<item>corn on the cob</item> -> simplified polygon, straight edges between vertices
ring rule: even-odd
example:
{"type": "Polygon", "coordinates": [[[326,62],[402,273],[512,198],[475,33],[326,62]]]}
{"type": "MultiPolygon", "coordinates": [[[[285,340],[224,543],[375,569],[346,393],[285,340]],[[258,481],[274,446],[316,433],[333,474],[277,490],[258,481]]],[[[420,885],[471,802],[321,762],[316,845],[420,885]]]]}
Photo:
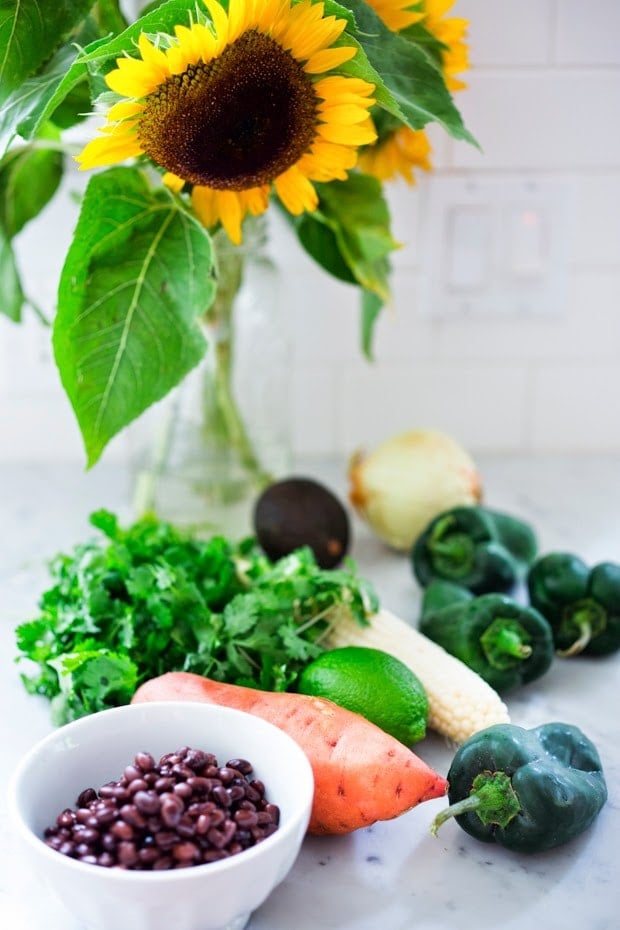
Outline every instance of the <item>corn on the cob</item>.
{"type": "Polygon", "coordinates": [[[407,623],[384,608],[371,617],[369,625],[363,627],[348,612],[342,611],[324,641],[329,648],[357,645],[380,649],[397,657],[416,674],[426,691],[429,703],[428,727],[459,744],[475,733],[493,724],[510,722],[506,706],[495,691],[476,673],[407,623]]]}

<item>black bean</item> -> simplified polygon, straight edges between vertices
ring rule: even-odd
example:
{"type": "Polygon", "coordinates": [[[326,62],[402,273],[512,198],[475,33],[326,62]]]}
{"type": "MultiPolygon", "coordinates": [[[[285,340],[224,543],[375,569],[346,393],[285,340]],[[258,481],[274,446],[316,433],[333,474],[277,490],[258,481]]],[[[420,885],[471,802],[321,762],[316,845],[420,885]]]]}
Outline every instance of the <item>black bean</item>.
{"type": "Polygon", "coordinates": [[[122,820],[134,827],[138,828],[142,828],[146,826],[146,821],[144,816],[137,808],[134,804],[122,805],[119,812],[122,820]]]}
{"type": "Polygon", "coordinates": [[[57,816],[56,822],[60,827],[65,826],[69,827],[73,825],[76,816],[74,812],[69,809],[66,809],[57,816]]]}
{"type": "Polygon", "coordinates": [[[194,843],[187,841],[186,842],[178,843],[172,848],[172,855],[177,861],[186,862],[190,860],[197,859],[199,856],[199,849],[194,843]]]}
{"type": "Polygon", "coordinates": [[[200,776],[193,776],[188,779],[186,784],[190,787],[195,794],[203,793],[207,794],[213,786],[213,780],[200,776]]]}
{"type": "Polygon", "coordinates": [[[118,844],[118,859],[120,863],[129,866],[134,865],[138,859],[138,854],[135,843],[128,841],[124,841],[118,844]]]}
{"type": "Polygon", "coordinates": [[[162,796],[161,807],[160,811],[162,820],[167,827],[174,827],[179,823],[184,807],[182,799],[173,794],[167,794],[162,796]]]}
{"type": "Polygon", "coordinates": [[[272,815],[272,819],[275,823],[279,823],[280,817],[280,810],[278,806],[269,802],[265,807],[264,811],[272,815]]]}
{"type": "Polygon", "coordinates": [[[174,786],[175,782],[173,778],[167,777],[160,777],[155,781],[154,786],[155,790],[161,793],[166,791],[170,791],[174,786]]]}
{"type": "Polygon", "coordinates": [[[122,820],[120,820],[111,825],[110,832],[113,836],[120,840],[128,840],[133,838],[134,834],[133,827],[128,823],[122,820]]]}
{"type": "Polygon", "coordinates": [[[191,749],[187,754],[184,762],[195,771],[199,771],[209,764],[216,764],[217,761],[213,755],[200,750],[191,749]]]}
{"type": "Polygon", "coordinates": [[[257,825],[258,821],[258,816],[256,812],[242,809],[235,812],[234,817],[235,822],[241,827],[247,829],[257,825]]]}
{"type": "Polygon", "coordinates": [[[124,770],[123,774],[123,778],[127,784],[128,784],[134,780],[142,777],[142,770],[138,766],[134,765],[128,765],[124,770]]]}
{"type": "Polygon", "coordinates": [[[211,795],[213,799],[217,801],[221,806],[225,807],[229,807],[231,804],[231,799],[227,790],[223,785],[215,787],[211,792],[211,795]]]}
{"type": "Polygon", "coordinates": [[[134,795],[133,800],[136,807],[142,814],[154,814],[159,811],[161,802],[159,796],[155,791],[149,790],[141,790],[134,795]]]}
{"type": "Polygon", "coordinates": [[[78,796],[77,801],[77,806],[81,808],[87,807],[89,803],[97,798],[97,794],[93,788],[87,788],[78,796]]]}
{"type": "Polygon", "coordinates": [[[208,815],[204,814],[200,814],[196,822],[195,828],[197,834],[202,835],[206,834],[210,828],[212,823],[211,819],[208,815]]]}
{"type": "Polygon", "coordinates": [[[252,773],[253,769],[252,765],[248,760],[236,758],[228,761],[226,765],[231,768],[236,769],[244,775],[248,775],[252,773]]]}
{"type": "Polygon", "coordinates": [[[60,812],[54,824],[44,829],[43,836],[48,847],[80,861],[109,868],[155,870],[183,868],[226,858],[260,842],[278,828],[279,808],[266,800],[263,782],[249,778],[254,769],[249,761],[236,757],[221,767],[213,754],[186,746],[161,757],[158,764],[149,752],[137,752],[133,761],[125,767],[119,779],[102,785],[98,792],[88,787],[78,797],[76,810],[66,809],[60,812]]]}
{"type": "Polygon", "coordinates": [[[171,857],[167,856],[161,856],[154,862],[152,866],[153,870],[166,870],[170,869],[174,866],[174,862],[171,857]]]}
{"type": "Polygon", "coordinates": [[[158,858],[159,860],[161,854],[159,849],[155,846],[148,847],[144,847],[138,851],[138,857],[140,862],[146,865],[152,865],[158,858]]]}
{"type": "Polygon", "coordinates": [[[153,756],[147,752],[140,752],[135,755],[134,762],[135,766],[143,772],[151,772],[155,767],[155,761],[153,756]]]}
{"type": "Polygon", "coordinates": [[[156,845],[161,849],[169,849],[177,842],[178,838],[176,832],[163,830],[155,834],[154,837],[156,845]]]}

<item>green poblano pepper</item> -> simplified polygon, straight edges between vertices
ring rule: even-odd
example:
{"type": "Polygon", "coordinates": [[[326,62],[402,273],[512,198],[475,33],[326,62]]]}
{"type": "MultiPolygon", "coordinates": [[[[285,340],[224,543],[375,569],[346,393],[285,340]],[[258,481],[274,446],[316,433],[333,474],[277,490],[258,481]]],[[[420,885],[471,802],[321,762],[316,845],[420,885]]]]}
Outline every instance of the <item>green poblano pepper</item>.
{"type": "Polygon", "coordinates": [[[494,725],[470,737],[456,752],[448,773],[450,806],[436,816],[431,829],[434,834],[449,817],[455,817],[458,823],[467,833],[484,842],[494,842],[514,851],[532,853],[559,846],[586,830],[592,823],[607,800],[607,789],[598,750],[579,728],[565,723],[551,722],[530,730],[511,724],[494,725]]]}
{"type": "Polygon", "coordinates": [[[596,656],[608,654],[620,650],[620,565],[610,562],[600,563],[591,568],[581,559],[569,553],[550,553],[535,561],[529,570],[527,582],[531,604],[543,614],[551,626],[555,644],[559,655],[568,656],[581,654],[596,656]]]}
{"type": "Polygon", "coordinates": [[[420,631],[475,671],[497,691],[504,692],[537,679],[548,670],[554,657],[553,637],[549,623],[536,609],[523,606],[504,594],[487,593],[477,597],[468,590],[449,582],[434,579],[425,590],[418,627],[420,631]]]}
{"type": "Polygon", "coordinates": [[[507,592],[525,577],[529,566],[537,555],[537,539],[530,525],[512,516],[480,506],[459,506],[443,512],[433,519],[414,544],[411,555],[414,573],[421,586],[427,586],[433,578],[440,578],[460,584],[476,594],[491,592],[507,592]]]}

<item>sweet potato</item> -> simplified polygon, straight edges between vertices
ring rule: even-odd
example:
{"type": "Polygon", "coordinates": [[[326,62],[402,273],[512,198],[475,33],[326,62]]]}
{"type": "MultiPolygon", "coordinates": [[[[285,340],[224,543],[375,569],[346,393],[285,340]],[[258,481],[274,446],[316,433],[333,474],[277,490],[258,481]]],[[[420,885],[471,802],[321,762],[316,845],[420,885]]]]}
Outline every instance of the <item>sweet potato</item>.
{"type": "Polygon", "coordinates": [[[445,795],[447,782],[411,751],[379,728],[362,717],[324,699],[299,694],[267,692],[213,681],[192,673],[171,672],[145,682],[135,693],[132,703],[165,700],[199,701],[229,706],[255,714],[276,725],[289,734],[305,752],[312,766],[315,782],[315,795],[309,831],[316,834],[345,834],[378,821],[395,818],[421,802],[445,795]]]}

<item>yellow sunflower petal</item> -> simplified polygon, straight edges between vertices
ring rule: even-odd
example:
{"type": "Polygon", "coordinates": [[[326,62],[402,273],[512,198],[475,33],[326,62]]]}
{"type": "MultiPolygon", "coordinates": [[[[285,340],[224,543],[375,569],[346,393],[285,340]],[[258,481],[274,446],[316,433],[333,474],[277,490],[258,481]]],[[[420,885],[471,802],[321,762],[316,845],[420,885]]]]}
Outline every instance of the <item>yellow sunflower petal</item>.
{"type": "Polygon", "coordinates": [[[322,119],[337,123],[341,125],[350,125],[362,122],[368,118],[367,109],[353,104],[335,104],[327,103],[322,105],[318,108],[321,115],[322,119]]]}
{"type": "Polygon", "coordinates": [[[192,191],[191,197],[192,207],[203,225],[207,228],[215,226],[219,219],[217,208],[216,192],[209,188],[201,186],[195,186],[192,191]]]}
{"type": "Polygon", "coordinates": [[[217,208],[221,222],[229,237],[234,244],[239,244],[242,240],[242,236],[241,227],[246,211],[238,194],[232,191],[216,191],[217,208]]]}
{"type": "Polygon", "coordinates": [[[79,163],[80,171],[112,164],[116,164],[125,160],[142,154],[142,149],[135,134],[123,136],[100,136],[88,142],[80,154],[74,158],[79,163]]]}
{"type": "Polygon", "coordinates": [[[329,75],[315,82],[314,87],[316,93],[320,96],[338,102],[351,102],[352,97],[357,98],[358,96],[367,97],[371,95],[375,89],[375,85],[359,78],[348,77],[340,75],[329,75]]]}
{"type": "Polygon", "coordinates": [[[153,44],[144,33],[141,33],[138,40],[138,47],[143,61],[159,72],[159,81],[163,80],[169,75],[165,53],[153,44]]]}
{"type": "Polygon", "coordinates": [[[354,125],[320,124],[317,127],[317,132],[320,137],[326,141],[343,145],[356,146],[370,144],[376,140],[377,136],[374,126],[369,119],[366,123],[354,125]]]}
{"type": "Polygon", "coordinates": [[[151,65],[145,64],[142,60],[129,58],[117,59],[117,68],[109,72],[104,78],[109,88],[122,96],[134,98],[142,98],[153,92],[161,82],[158,70],[151,65]]]}
{"type": "Polygon", "coordinates": [[[346,20],[337,18],[333,16],[323,17],[324,7],[323,3],[313,3],[308,0],[304,0],[290,9],[290,14],[279,30],[274,35],[284,48],[290,49],[293,55],[299,60],[304,60],[330,45],[340,36],[346,27],[346,20]]]}
{"type": "Polygon", "coordinates": [[[173,28],[179,44],[170,46],[165,53],[170,74],[179,74],[186,70],[189,64],[194,65],[202,59],[202,46],[200,34],[194,25],[190,28],[183,25],[177,25],[173,28]]]}
{"type": "Polygon", "coordinates": [[[185,180],[170,172],[166,172],[162,178],[162,183],[172,191],[175,193],[179,193],[185,184],[185,180]]]}
{"type": "Polygon", "coordinates": [[[249,22],[253,19],[254,5],[250,0],[230,0],[228,7],[228,43],[234,42],[247,27],[249,22]]]}
{"type": "Polygon", "coordinates": [[[229,27],[229,19],[223,7],[215,0],[203,0],[206,6],[213,22],[213,27],[215,39],[215,47],[214,54],[218,55],[228,43],[229,27]]]}
{"type": "Polygon", "coordinates": [[[274,184],[279,197],[288,211],[294,215],[299,215],[305,211],[314,211],[318,205],[318,196],[312,184],[296,166],[292,166],[275,180],[274,184]]]}
{"type": "Polygon", "coordinates": [[[245,192],[244,200],[248,210],[252,215],[257,216],[261,214],[267,210],[269,203],[269,189],[266,185],[261,187],[253,188],[245,192]]]}
{"type": "Polygon", "coordinates": [[[310,180],[326,182],[333,179],[346,180],[349,170],[355,167],[357,160],[357,152],[354,148],[317,140],[309,153],[304,154],[297,164],[299,168],[310,180]]]}
{"type": "Polygon", "coordinates": [[[111,106],[107,114],[107,118],[109,122],[122,121],[129,117],[136,115],[144,111],[144,104],[132,101],[119,101],[111,106]]]}
{"type": "Polygon", "coordinates": [[[208,228],[215,226],[218,221],[222,224],[232,242],[238,245],[242,240],[241,226],[246,212],[246,206],[241,195],[232,191],[220,191],[196,185],[192,193],[192,205],[201,222],[208,228]]]}
{"type": "Polygon", "coordinates": [[[424,130],[415,131],[403,126],[376,145],[363,150],[358,158],[361,170],[376,177],[382,181],[391,180],[400,176],[410,185],[415,184],[414,167],[427,171],[431,170],[430,158],[431,146],[424,130]]]}
{"type": "Polygon", "coordinates": [[[351,60],[356,54],[356,48],[345,46],[344,47],[328,48],[318,52],[309,59],[304,66],[304,71],[309,74],[317,74],[334,69],[345,62],[351,60]]]}
{"type": "Polygon", "coordinates": [[[375,89],[375,85],[353,78],[335,76],[331,78],[325,78],[321,81],[317,81],[314,86],[314,90],[317,96],[322,98],[324,103],[319,104],[319,109],[325,105],[351,103],[371,107],[377,102],[371,95],[375,89]],[[360,99],[365,97],[368,99],[363,103],[360,99]],[[329,81],[337,81],[337,84],[330,84],[329,81]]]}
{"type": "Polygon", "coordinates": [[[387,27],[393,31],[399,31],[421,20],[425,14],[419,10],[420,3],[415,0],[367,0],[368,3],[387,27]],[[408,9],[417,5],[418,9],[408,9]]]}

